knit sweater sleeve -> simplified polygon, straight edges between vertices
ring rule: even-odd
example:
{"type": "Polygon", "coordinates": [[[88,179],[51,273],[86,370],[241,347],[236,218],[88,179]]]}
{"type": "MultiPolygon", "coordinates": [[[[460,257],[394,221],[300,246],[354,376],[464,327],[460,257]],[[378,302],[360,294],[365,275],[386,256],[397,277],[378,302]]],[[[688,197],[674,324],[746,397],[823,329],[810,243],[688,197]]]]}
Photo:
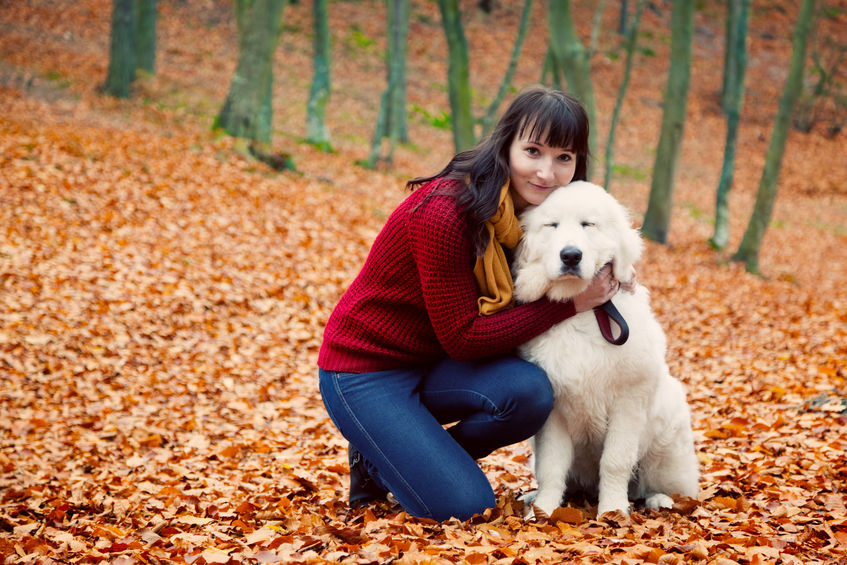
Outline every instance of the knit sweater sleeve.
{"type": "Polygon", "coordinates": [[[575,314],[573,302],[555,303],[544,298],[532,303],[518,305],[487,316],[480,315],[477,300],[480,293],[472,271],[475,260],[473,248],[464,219],[460,214],[452,196],[434,196],[411,213],[407,224],[409,245],[419,273],[423,297],[435,333],[444,350],[453,358],[459,360],[473,360],[507,352],[547,330],[555,324],[575,314]]]}

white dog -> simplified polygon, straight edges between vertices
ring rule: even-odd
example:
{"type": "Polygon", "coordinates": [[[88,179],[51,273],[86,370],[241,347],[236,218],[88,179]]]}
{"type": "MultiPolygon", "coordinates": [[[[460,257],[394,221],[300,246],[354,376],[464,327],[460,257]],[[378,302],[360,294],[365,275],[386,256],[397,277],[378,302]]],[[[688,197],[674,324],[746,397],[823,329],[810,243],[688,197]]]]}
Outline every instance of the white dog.
{"type": "MultiPolygon", "coordinates": [[[[612,301],[630,327],[630,336],[623,345],[614,345],[603,338],[594,312],[584,312],[562,322],[520,347],[520,355],[545,370],[554,388],[555,408],[532,442],[538,491],[525,496],[548,515],[560,505],[569,482],[599,494],[598,515],[615,510],[629,513],[629,494],[654,509],[673,506],[672,492],[696,498],[699,476],[689,412],[682,384],[670,375],[665,359],[666,343],[664,333],[651,311],[647,289],[637,284],[634,292],[619,292],[612,301]]],[[[585,182],[576,182],[556,190],[541,204],[520,215],[525,234],[515,257],[515,297],[522,302],[531,302],[546,294],[551,300],[564,301],[583,291],[603,265],[612,262],[616,279],[626,281],[643,248],[639,233],[633,229],[626,209],[601,187],[585,182]]]]}

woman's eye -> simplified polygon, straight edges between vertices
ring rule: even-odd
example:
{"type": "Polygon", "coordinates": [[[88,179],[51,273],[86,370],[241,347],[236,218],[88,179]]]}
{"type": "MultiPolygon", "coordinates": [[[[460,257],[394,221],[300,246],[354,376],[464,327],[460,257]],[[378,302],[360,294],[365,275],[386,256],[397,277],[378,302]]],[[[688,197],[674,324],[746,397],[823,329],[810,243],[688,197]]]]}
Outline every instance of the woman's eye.
{"type": "Polygon", "coordinates": [[[564,162],[568,162],[572,160],[573,158],[573,156],[569,154],[562,154],[564,155],[560,155],[559,160],[563,161],[564,162]]]}
{"type": "Polygon", "coordinates": [[[593,222],[587,221],[583,221],[582,220],[581,225],[583,228],[594,227],[596,224],[593,222]]]}
{"type": "Polygon", "coordinates": [[[527,155],[528,154],[532,156],[536,156],[539,152],[538,148],[530,146],[531,147],[526,148],[527,155]]]}

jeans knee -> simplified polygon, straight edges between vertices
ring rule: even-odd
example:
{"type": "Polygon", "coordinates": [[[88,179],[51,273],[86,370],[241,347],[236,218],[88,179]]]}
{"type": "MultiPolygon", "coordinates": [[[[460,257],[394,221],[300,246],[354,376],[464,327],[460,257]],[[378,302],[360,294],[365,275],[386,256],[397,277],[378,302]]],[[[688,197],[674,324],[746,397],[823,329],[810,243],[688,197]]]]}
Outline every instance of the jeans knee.
{"type": "Polygon", "coordinates": [[[554,395],[552,386],[545,372],[535,365],[529,364],[529,366],[519,380],[520,386],[516,387],[514,399],[519,410],[526,415],[536,417],[543,423],[554,407],[554,395]]]}
{"type": "Polygon", "coordinates": [[[410,514],[439,521],[444,521],[454,518],[466,520],[474,515],[483,513],[485,509],[496,507],[496,501],[493,489],[486,476],[475,462],[468,459],[466,455],[457,460],[453,460],[449,457],[437,465],[438,469],[425,469],[426,465],[421,466],[423,473],[417,476],[408,476],[404,481],[395,481],[394,488],[390,489],[403,508],[410,514]]]}
{"type": "Polygon", "coordinates": [[[451,491],[451,495],[431,505],[430,510],[431,518],[440,522],[454,518],[464,521],[476,514],[481,514],[488,508],[495,508],[496,500],[490,485],[486,482],[484,488],[465,488],[451,491]]]}

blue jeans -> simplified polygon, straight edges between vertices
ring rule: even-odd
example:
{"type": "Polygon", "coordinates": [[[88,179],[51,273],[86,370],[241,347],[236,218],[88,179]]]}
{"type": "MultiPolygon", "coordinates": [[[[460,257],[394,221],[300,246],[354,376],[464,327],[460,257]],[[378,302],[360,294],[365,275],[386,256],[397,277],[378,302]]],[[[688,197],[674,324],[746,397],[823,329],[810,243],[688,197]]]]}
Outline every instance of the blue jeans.
{"type": "Polygon", "coordinates": [[[454,517],[466,519],[496,504],[493,489],[476,461],[500,447],[528,439],[540,429],[553,407],[553,392],[545,373],[535,365],[513,356],[474,362],[459,362],[449,358],[431,367],[415,367],[361,374],[320,370],[320,389],[327,412],[340,431],[362,454],[368,471],[375,483],[392,494],[408,513],[441,521],[454,517]]]}

